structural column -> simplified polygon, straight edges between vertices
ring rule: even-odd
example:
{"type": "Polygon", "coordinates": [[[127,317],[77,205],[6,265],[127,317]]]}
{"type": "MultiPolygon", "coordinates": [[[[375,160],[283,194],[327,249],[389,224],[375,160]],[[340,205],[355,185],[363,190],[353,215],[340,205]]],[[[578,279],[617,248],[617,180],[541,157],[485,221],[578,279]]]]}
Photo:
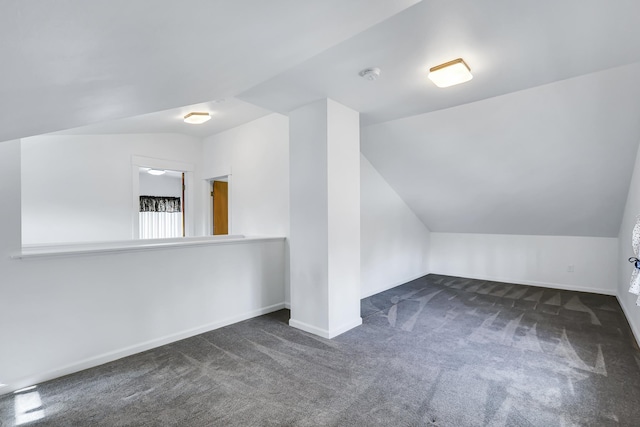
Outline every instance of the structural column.
{"type": "Polygon", "coordinates": [[[302,107],[290,113],[290,254],[291,315],[289,325],[327,338],[332,338],[361,324],[360,309],[360,158],[359,113],[329,99],[324,99],[302,107]]]}
{"type": "MultiPolygon", "coordinates": [[[[18,254],[21,250],[21,144],[20,140],[0,142],[0,197],[2,201],[2,208],[0,212],[0,345],[2,349],[0,353],[0,394],[5,393],[17,378],[16,377],[29,362],[31,355],[18,351],[19,343],[23,341],[30,341],[30,337],[19,333],[24,323],[33,322],[33,318],[39,318],[30,310],[24,310],[29,301],[17,297],[23,285],[17,280],[16,269],[16,261],[9,258],[13,255],[18,254]]],[[[40,296],[34,293],[30,296],[37,300],[40,296]]],[[[40,283],[39,286],[46,286],[46,283],[40,283]]],[[[34,269],[32,265],[28,268],[34,269]]]]}
{"type": "Polygon", "coordinates": [[[0,263],[7,262],[8,256],[17,253],[21,250],[21,143],[19,139],[10,141],[0,142],[0,196],[3,200],[2,207],[2,212],[0,224],[0,263]]]}

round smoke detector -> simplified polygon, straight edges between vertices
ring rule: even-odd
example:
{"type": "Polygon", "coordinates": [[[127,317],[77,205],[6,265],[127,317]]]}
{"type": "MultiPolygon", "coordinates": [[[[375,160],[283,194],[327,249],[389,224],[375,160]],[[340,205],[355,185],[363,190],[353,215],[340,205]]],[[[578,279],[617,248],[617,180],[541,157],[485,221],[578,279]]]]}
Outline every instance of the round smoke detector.
{"type": "Polygon", "coordinates": [[[368,68],[363,70],[358,74],[365,79],[372,81],[376,80],[380,75],[381,71],[379,68],[368,68]]]}

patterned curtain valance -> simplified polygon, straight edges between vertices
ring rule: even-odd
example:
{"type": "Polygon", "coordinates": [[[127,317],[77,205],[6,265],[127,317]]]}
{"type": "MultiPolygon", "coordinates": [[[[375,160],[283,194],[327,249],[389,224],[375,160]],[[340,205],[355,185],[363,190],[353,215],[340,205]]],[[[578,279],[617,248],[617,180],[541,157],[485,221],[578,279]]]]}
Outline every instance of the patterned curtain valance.
{"type": "Polygon", "coordinates": [[[140,196],[140,212],[165,212],[170,213],[181,212],[181,199],[178,197],[167,197],[145,196],[140,196]]]}

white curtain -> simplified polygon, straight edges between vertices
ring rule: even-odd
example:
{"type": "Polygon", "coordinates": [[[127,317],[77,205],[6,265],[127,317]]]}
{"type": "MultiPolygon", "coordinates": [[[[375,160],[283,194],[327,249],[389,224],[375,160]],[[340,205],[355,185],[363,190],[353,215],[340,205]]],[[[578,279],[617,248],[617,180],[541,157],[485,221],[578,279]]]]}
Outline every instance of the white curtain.
{"type": "Polygon", "coordinates": [[[140,239],[167,238],[182,237],[182,212],[139,212],[139,235],[140,239]]]}

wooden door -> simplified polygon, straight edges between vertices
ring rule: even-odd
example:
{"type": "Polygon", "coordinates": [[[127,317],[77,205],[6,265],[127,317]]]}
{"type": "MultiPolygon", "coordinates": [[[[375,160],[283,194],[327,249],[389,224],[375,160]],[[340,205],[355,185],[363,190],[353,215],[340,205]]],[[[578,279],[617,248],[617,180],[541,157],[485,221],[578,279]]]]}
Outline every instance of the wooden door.
{"type": "Polygon", "coordinates": [[[213,200],[213,235],[224,235],[228,234],[228,182],[220,181],[214,181],[212,194],[213,200]]]}

